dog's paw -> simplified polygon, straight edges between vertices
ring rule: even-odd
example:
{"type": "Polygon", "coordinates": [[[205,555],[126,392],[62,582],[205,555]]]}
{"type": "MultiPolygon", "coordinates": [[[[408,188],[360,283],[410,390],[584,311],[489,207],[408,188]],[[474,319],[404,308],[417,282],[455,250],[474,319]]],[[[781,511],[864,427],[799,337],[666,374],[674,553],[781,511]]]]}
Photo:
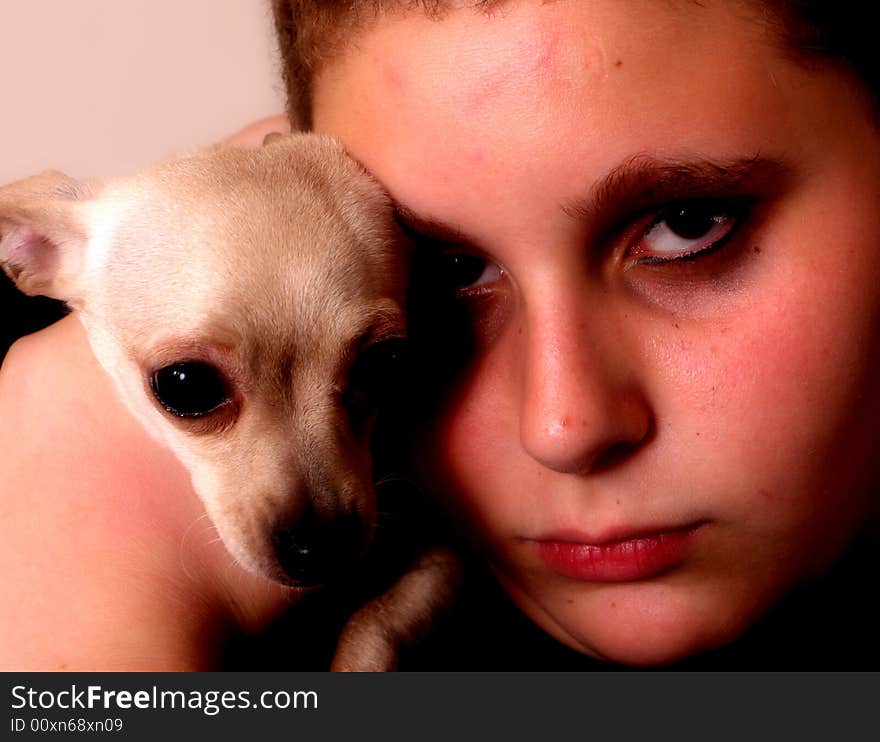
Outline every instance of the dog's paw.
{"type": "Polygon", "coordinates": [[[417,644],[427,636],[437,616],[450,607],[462,580],[462,566],[460,556],[450,547],[436,547],[420,554],[411,567],[388,591],[365,604],[348,620],[338,642],[330,671],[349,672],[384,672],[397,670],[401,651],[417,644]]]}

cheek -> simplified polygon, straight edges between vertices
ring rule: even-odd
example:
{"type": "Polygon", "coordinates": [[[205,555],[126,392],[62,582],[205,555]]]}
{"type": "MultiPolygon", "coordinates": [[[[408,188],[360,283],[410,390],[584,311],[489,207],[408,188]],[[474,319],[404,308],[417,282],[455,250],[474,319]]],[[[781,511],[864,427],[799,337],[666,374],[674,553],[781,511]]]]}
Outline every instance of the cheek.
{"type": "MultiPolygon", "coordinates": [[[[876,275],[871,245],[867,244],[858,264],[816,250],[817,259],[789,262],[784,270],[769,269],[734,312],[682,330],[676,342],[669,341],[655,357],[664,385],[655,390],[658,418],[668,420],[667,453],[677,453],[678,472],[716,487],[721,515],[742,524],[756,533],[782,535],[803,546],[826,532],[843,534],[858,526],[876,479],[873,421],[880,407],[880,387],[875,380],[880,330],[877,293],[866,276],[876,275]]],[[[797,243],[810,255],[807,237],[797,243]]]]}
{"type": "Polygon", "coordinates": [[[481,541],[515,517],[514,513],[530,506],[523,502],[523,492],[512,492],[509,485],[522,461],[515,421],[516,389],[510,385],[511,375],[516,374],[516,366],[501,360],[500,348],[496,346],[473,363],[462,376],[434,418],[429,421],[420,445],[419,458],[423,480],[436,488],[438,497],[460,516],[460,521],[481,541]]]}

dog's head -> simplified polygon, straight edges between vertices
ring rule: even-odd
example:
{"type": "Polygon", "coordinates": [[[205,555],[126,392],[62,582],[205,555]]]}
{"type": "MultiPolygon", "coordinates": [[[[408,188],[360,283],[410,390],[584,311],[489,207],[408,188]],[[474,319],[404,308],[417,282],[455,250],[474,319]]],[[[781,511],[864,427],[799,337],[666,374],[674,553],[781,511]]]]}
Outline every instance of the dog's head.
{"type": "Polygon", "coordinates": [[[301,134],[277,139],[257,150],[219,148],[159,166],[133,178],[85,184],[52,172],[0,189],[0,264],[24,292],[63,299],[79,312],[96,357],[116,383],[125,402],[147,429],[171,448],[190,471],[195,489],[232,555],[247,568],[271,578],[295,584],[315,584],[358,554],[369,539],[375,511],[368,444],[377,387],[387,383],[397,341],[406,334],[402,310],[406,271],[389,200],[379,186],[329,138],[301,134]]]}

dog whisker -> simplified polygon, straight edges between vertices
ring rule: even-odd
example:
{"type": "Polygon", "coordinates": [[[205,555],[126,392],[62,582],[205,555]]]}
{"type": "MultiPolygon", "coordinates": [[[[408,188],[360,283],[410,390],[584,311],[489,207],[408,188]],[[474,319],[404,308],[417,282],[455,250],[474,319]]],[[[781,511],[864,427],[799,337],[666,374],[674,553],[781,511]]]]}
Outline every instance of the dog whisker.
{"type": "Polygon", "coordinates": [[[418,488],[416,484],[411,478],[401,474],[391,473],[380,478],[373,484],[377,488],[382,487],[388,484],[397,484],[401,483],[410,485],[414,488],[418,488]]]}
{"type": "MultiPolygon", "coordinates": [[[[207,513],[203,513],[192,521],[183,532],[180,538],[178,550],[178,556],[180,565],[187,579],[195,581],[197,578],[191,571],[188,565],[186,557],[187,551],[187,542],[195,536],[195,528],[202,526],[201,534],[207,533],[211,531],[217,532],[215,525],[210,519],[207,513]]],[[[216,537],[207,542],[211,544],[215,543],[220,540],[219,532],[216,537]]]]}
{"type": "MultiPolygon", "coordinates": [[[[257,576],[284,582],[278,543],[269,527],[298,538],[301,562],[319,578],[337,561],[338,542],[349,537],[358,548],[373,524],[335,530],[330,550],[310,540],[331,535],[309,525],[296,533],[310,508],[277,493],[300,495],[298,482],[322,483],[321,508],[357,511],[363,521],[377,509],[376,527],[388,541],[393,528],[409,536],[393,505],[418,506],[422,491],[404,470],[390,472],[374,483],[381,505],[374,505],[359,464],[372,453],[364,435],[350,426],[352,451],[336,451],[337,436],[384,387],[382,358],[388,358],[388,343],[403,339],[408,261],[396,248],[400,231],[388,194],[333,138],[299,133],[275,138],[263,148],[215,147],[147,170],[112,187],[95,188],[53,171],[0,189],[0,222],[15,221],[12,243],[4,237],[0,263],[23,290],[65,300],[90,319],[82,324],[96,360],[112,377],[121,398],[150,433],[188,470],[193,491],[218,519],[217,523],[205,512],[184,521],[162,546],[160,567],[178,561],[170,582],[180,606],[215,607],[217,594],[243,626],[263,612],[268,620],[271,590],[256,583],[257,576]],[[332,483],[357,482],[356,494],[330,505],[332,483]],[[350,369],[344,384],[339,370],[350,369]]],[[[412,601],[396,600],[402,621],[422,622],[422,590],[414,589],[412,601]]],[[[139,560],[137,590],[156,584],[156,563],[139,560]]],[[[158,563],[159,551],[151,541],[146,554],[158,563]]],[[[311,590],[305,577],[296,592],[311,590]]],[[[397,465],[392,458],[377,472],[397,465]]],[[[384,631],[384,615],[374,623],[384,631]]]]}

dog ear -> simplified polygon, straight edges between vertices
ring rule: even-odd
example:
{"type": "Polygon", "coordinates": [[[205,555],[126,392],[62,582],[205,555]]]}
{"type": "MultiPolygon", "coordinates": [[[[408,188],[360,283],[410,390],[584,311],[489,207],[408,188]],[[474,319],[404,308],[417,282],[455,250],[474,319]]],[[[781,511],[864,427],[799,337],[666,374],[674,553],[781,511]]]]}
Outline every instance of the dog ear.
{"type": "Polygon", "coordinates": [[[83,184],[61,173],[51,171],[0,188],[0,265],[22,292],[31,295],[44,295],[66,301],[77,300],[76,283],[83,261],[87,239],[87,231],[78,214],[78,204],[89,196],[88,190],[83,184]]]}
{"type": "Polygon", "coordinates": [[[289,138],[289,135],[284,134],[280,132],[270,132],[263,137],[262,146],[269,146],[273,144],[276,144],[289,138]]]}

